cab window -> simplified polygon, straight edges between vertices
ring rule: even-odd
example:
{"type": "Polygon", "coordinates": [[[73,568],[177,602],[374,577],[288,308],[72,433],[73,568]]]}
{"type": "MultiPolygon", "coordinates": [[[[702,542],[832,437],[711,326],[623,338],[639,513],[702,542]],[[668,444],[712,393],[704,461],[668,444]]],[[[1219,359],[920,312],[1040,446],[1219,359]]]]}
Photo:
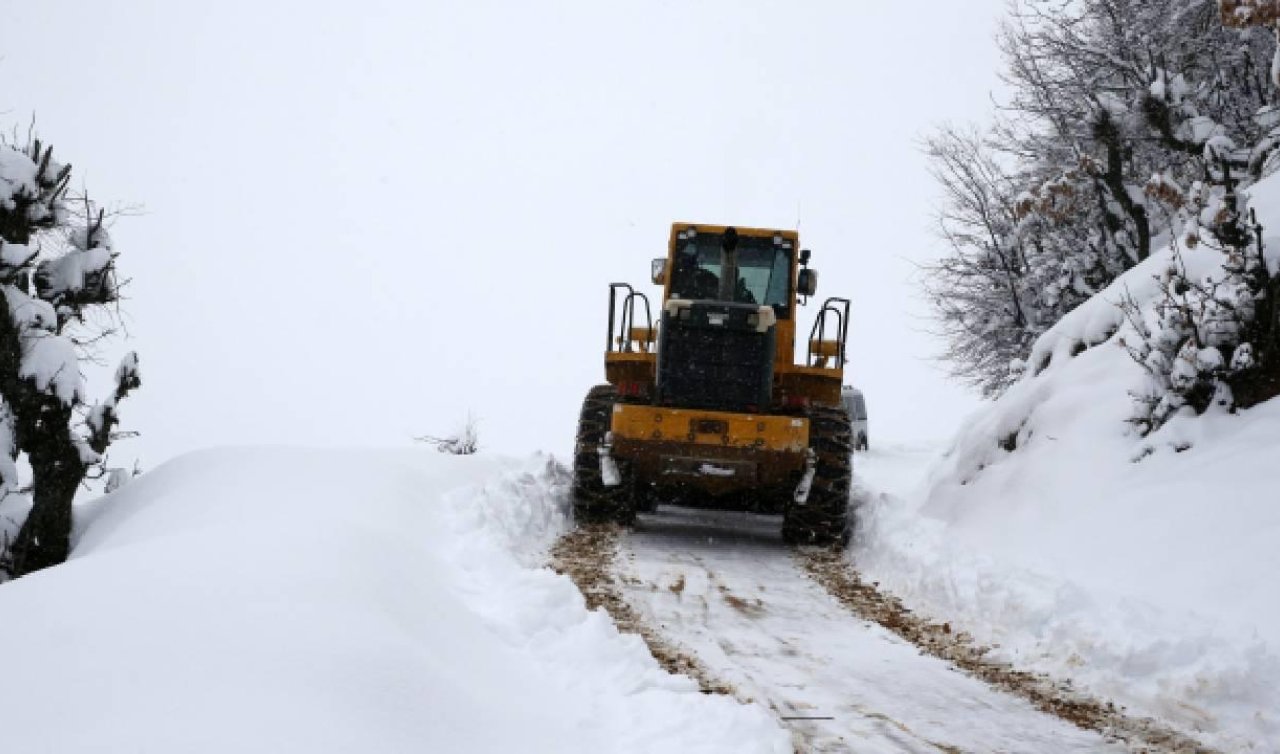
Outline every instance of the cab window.
{"type": "MultiPolygon", "coordinates": [[[[773,243],[773,237],[740,237],[737,249],[738,276],[731,301],[772,306],[778,318],[788,318],[790,314],[791,251],[773,243]]],[[[671,286],[671,297],[698,300],[720,300],[722,251],[720,234],[699,233],[695,237],[677,240],[671,286]]]]}

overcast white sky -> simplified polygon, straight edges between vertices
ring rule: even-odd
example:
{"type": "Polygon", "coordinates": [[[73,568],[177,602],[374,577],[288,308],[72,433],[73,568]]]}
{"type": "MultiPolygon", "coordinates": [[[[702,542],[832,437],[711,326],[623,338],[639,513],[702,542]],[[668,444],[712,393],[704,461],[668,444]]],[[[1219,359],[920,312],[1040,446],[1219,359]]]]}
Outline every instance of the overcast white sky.
{"type": "Polygon", "coordinates": [[[83,185],[102,202],[143,204],[146,214],[122,219],[113,230],[129,289],[130,343],[141,355],[145,385],[122,411],[126,425],[144,435],[114,450],[117,461],[139,455],[146,467],[198,446],[252,443],[399,445],[415,434],[448,432],[472,410],[481,418],[482,443],[499,451],[568,450],[582,394],[601,380],[608,281],[647,283],[649,258],[662,255],[672,220],[799,228],[821,274],[820,295],[848,295],[854,303],[849,379],[867,391],[874,439],[947,437],[976,402],[930,362],[938,345],[926,334],[912,264],[940,253],[929,219],[935,193],[918,150],[918,139],[936,123],[984,118],[999,64],[992,37],[1001,1],[464,3],[111,0],[0,0],[0,124],[23,131],[32,116],[83,185]]]}

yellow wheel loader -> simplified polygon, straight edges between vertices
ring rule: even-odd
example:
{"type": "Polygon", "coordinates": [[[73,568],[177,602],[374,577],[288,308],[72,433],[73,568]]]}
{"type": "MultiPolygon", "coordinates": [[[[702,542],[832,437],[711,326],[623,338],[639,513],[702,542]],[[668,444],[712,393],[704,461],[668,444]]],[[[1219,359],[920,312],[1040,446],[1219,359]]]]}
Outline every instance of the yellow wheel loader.
{"type": "Polygon", "coordinates": [[[582,406],[575,449],[573,499],[578,520],[632,522],[637,512],[652,510],[658,502],[783,514],[783,536],[792,543],[827,544],[847,538],[852,446],[850,418],[840,402],[849,316],[849,300],[828,297],[818,311],[805,346],[803,364],[795,360],[798,304],[806,304],[816,291],[817,272],[808,267],[810,252],[800,248],[798,232],[687,223],[673,224],[666,257],[653,260],[652,281],[663,286],[661,307],[654,311],[647,296],[624,283],[610,284],[605,372],[607,383],[590,389],[582,406]]]}

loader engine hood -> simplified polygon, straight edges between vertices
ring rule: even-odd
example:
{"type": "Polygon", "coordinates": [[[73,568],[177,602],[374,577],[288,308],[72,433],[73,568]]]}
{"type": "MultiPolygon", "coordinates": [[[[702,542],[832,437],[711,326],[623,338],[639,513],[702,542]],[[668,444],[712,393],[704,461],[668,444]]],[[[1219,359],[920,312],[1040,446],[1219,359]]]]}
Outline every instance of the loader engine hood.
{"type": "Polygon", "coordinates": [[[771,401],[774,361],[777,344],[775,310],[769,306],[718,301],[671,299],[664,306],[657,361],[657,401],[659,405],[753,413],[767,411],[771,401]]]}

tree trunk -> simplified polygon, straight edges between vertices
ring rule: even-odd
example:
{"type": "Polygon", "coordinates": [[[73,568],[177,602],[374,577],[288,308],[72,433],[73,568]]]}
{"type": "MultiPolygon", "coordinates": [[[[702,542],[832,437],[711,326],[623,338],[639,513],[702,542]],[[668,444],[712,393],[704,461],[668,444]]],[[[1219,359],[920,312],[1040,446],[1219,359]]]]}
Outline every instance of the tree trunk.
{"type": "MultiPolygon", "coordinates": [[[[1123,162],[1124,158],[1120,131],[1105,112],[1100,118],[1095,131],[1097,137],[1105,147],[1107,155],[1107,164],[1102,180],[1114,200],[1121,208],[1132,223],[1137,235],[1135,253],[1137,263],[1149,258],[1150,253],[1151,235],[1146,208],[1131,197],[1125,182],[1123,171],[1123,162]]],[[[1104,205],[1104,213],[1110,212],[1104,205]]],[[[1126,268],[1134,266],[1130,264],[1126,268]]]]}
{"type": "Polygon", "coordinates": [[[30,460],[33,472],[33,506],[12,547],[13,576],[17,577],[64,562],[69,555],[71,530],[73,525],[72,506],[75,495],[85,475],[85,468],[75,447],[68,442],[69,438],[59,437],[40,453],[31,453],[30,460]]]}
{"type": "Polygon", "coordinates": [[[33,506],[10,550],[10,573],[16,577],[64,562],[69,554],[73,499],[87,471],[70,429],[74,411],[56,397],[38,391],[32,382],[19,377],[22,349],[18,325],[11,316],[7,297],[0,288],[0,390],[12,414],[18,447],[26,451],[32,471],[33,506]]]}

